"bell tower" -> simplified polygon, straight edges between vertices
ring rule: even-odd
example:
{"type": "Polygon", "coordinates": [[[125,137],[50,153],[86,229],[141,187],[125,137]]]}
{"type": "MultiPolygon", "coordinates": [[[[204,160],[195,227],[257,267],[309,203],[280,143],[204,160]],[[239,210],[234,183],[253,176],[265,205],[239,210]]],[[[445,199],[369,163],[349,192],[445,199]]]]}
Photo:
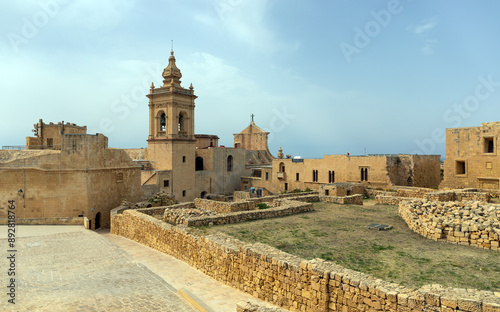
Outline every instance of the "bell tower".
{"type": "Polygon", "coordinates": [[[177,66],[173,51],[171,51],[168,65],[163,72],[163,86],[158,88],[151,84],[150,92],[147,96],[149,100],[149,126],[148,147],[148,157],[154,170],[172,171],[172,191],[176,198],[181,201],[192,197],[188,193],[194,189],[195,183],[195,151],[194,118],[195,100],[194,89],[192,83],[188,89],[182,87],[180,79],[183,75],[177,66]]]}

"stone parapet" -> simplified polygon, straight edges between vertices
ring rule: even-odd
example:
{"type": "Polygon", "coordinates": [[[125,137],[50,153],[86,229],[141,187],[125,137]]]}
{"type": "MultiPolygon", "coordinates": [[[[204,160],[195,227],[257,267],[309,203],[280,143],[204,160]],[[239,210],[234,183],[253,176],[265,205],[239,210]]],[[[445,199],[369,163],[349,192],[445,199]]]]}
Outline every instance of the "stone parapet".
{"type": "MultiPolygon", "coordinates": [[[[52,218],[23,218],[15,219],[15,223],[18,225],[80,225],[84,226],[84,217],[56,217],[52,218]]],[[[0,219],[0,225],[5,225],[9,224],[9,219],[0,219]]]]}
{"type": "Polygon", "coordinates": [[[290,311],[469,311],[496,312],[500,311],[500,297],[492,292],[485,291],[445,288],[438,285],[426,286],[417,290],[384,281],[319,259],[308,261],[263,244],[248,244],[222,234],[208,235],[204,236],[184,226],[173,226],[140,212],[140,210],[126,210],[122,214],[112,213],[111,233],[123,236],[182,260],[209,276],[223,283],[290,311]]]}
{"type": "Polygon", "coordinates": [[[405,221],[412,230],[425,237],[435,240],[444,240],[452,243],[480,247],[485,249],[500,250],[499,245],[500,239],[500,205],[488,204],[482,203],[478,201],[460,202],[441,202],[424,200],[413,200],[401,201],[399,205],[399,214],[405,221]]]}

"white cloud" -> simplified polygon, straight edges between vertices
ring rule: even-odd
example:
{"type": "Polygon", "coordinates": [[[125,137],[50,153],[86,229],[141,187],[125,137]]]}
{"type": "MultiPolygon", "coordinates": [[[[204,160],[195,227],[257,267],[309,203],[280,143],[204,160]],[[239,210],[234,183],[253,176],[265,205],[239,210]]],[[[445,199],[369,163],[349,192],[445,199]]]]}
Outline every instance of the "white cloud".
{"type": "Polygon", "coordinates": [[[436,16],[430,18],[422,20],[419,24],[411,26],[406,29],[417,35],[420,40],[422,40],[422,44],[420,48],[420,52],[425,55],[430,55],[434,54],[435,50],[438,40],[434,39],[428,39],[429,35],[434,28],[438,25],[438,20],[436,16]]]}
{"type": "Polygon", "coordinates": [[[432,17],[422,21],[417,25],[413,25],[407,28],[412,32],[417,35],[421,35],[430,31],[435,28],[438,24],[438,22],[437,17],[432,17]]]}

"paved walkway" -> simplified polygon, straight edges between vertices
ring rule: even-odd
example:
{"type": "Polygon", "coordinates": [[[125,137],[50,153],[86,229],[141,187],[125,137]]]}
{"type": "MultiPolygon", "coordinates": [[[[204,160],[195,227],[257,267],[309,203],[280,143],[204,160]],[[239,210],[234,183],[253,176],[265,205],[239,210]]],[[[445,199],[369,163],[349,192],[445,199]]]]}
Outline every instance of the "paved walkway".
{"type": "Polygon", "coordinates": [[[216,312],[234,312],[236,309],[236,303],[250,299],[257,301],[259,300],[213,279],[190,266],[182,261],[151,248],[145,246],[128,239],[121,236],[110,234],[109,230],[101,234],[130,254],[136,261],[143,264],[150,270],[159,276],[176,289],[186,289],[197,297],[216,312]]]}
{"type": "MultiPolygon", "coordinates": [[[[235,312],[236,302],[255,298],[216,281],[181,261],[165,254],[120,236],[110,234],[109,230],[96,232],[89,231],[80,226],[17,226],[16,231],[16,305],[9,304],[6,292],[0,292],[0,311],[153,311],[194,312],[193,308],[177,295],[177,289],[185,289],[200,299],[205,305],[217,312],[235,312]]],[[[0,226],[0,243],[1,249],[0,268],[8,268],[7,226],[0,226]]],[[[0,285],[7,286],[9,277],[6,270],[0,270],[0,285]]]]}
{"type": "MultiPolygon", "coordinates": [[[[189,312],[196,311],[178,296],[174,288],[143,265],[135,260],[126,252],[101,235],[94,232],[85,230],[81,227],[41,226],[16,226],[19,234],[16,240],[16,305],[8,304],[7,289],[8,281],[7,270],[9,263],[7,257],[7,238],[0,238],[1,253],[0,264],[1,269],[0,278],[2,289],[0,296],[0,311],[154,311],[189,312]]],[[[7,230],[6,226],[0,226],[0,232],[4,237],[7,230]]]]}

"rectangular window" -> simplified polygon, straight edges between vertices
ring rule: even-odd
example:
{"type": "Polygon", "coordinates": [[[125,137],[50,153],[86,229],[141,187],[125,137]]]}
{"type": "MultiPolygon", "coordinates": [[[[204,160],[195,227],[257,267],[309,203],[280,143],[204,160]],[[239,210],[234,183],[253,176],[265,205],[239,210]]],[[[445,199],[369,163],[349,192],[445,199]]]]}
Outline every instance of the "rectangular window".
{"type": "Polygon", "coordinates": [[[456,161],[456,174],[465,174],[466,172],[466,165],[465,161],[456,161]]]}
{"type": "Polygon", "coordinates": [[[185,197],[186,195],[186,190],[183,190],[182,192],[182,196],[185,197]]]}
{"type": "Polygon", "coordinates": [[[296,181],[299,181],[299,173],[296,173],[296,181]]]}
{"type": "Polygon", "coordinates": [[[182,159],[183,163],[187,162],[186,161],[186,156],[183,156],[182,159]]]}
{"type": "Polygon", "coordinates": [[[484,153],[494,153],[494,138],[484,138],[484,153]]]}
{"type": "Polygon", "coordinates": [[[325,190],[325,196],[329,196],[329,190],[327,190],[329,189],[325,190]]]}
{"type": "Polygon", "coordinates": [[[266,172],[266,181],[270,180],[269,179],[269,174],[270,173],[266,172]]]}
{"type": "Polygon", "coordinates": [[[169,180],[164,180],[163,183],[163,187],[169,187],[169,180]]]}
{"type": "Polygon", "coordinates": [[[123,173],[117,173],[116,175],[116,179],[117,181],[115,182],[119,183],[123,182],[123,173]]]}
{"type": "Polygon", "coordinates": [[[288,189],[288,183],[285,183],[284,186],[285,191],[289,190],[288,189]]]}
{"type": "Polygon", "coordinates": [[[488,169],[492,169],[492,162],[486,162],[486,168],[488,169]]]}

